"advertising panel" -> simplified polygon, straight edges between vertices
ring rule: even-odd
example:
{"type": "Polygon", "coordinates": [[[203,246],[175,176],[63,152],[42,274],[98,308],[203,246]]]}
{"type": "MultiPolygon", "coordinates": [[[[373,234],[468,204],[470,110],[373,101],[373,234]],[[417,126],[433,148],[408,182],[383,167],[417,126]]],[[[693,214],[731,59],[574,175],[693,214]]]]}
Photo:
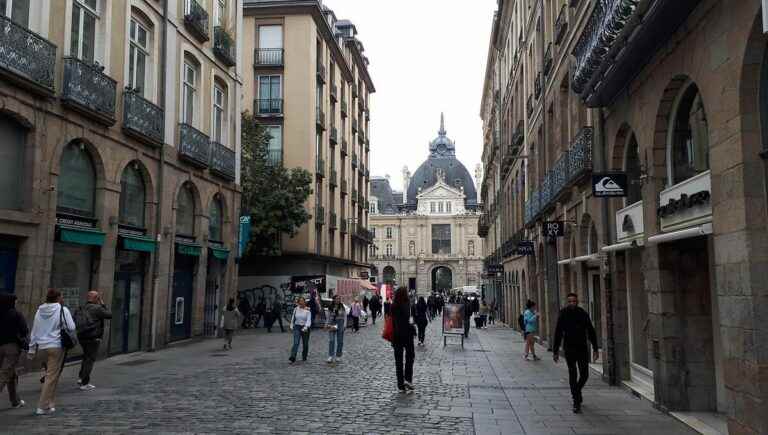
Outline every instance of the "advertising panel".
{"type": "Polygon", "coordinates": [[[443,311],[443,335],[453,334],[464,335],[464,329],[463,304],[445,304],[443,311]]]}

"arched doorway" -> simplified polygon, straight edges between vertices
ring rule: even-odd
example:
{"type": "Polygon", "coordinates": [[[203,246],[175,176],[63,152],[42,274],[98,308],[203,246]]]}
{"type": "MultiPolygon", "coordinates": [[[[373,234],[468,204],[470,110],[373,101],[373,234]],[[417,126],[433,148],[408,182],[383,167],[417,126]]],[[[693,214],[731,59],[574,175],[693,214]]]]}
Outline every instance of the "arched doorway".
{"type": "Polygon", "coordinates": [[[386,284],[394,285],[395,283],[396,272],[393,266],[386,266],[383,270],[383,282],[386,284]]]}
{"type": "Polygon", "coordinates": [[[450,268],[444,266],[440,266],[432,269],[432,292],[445,292],[449,291],[452,287],[452,272],[450,268]]]}

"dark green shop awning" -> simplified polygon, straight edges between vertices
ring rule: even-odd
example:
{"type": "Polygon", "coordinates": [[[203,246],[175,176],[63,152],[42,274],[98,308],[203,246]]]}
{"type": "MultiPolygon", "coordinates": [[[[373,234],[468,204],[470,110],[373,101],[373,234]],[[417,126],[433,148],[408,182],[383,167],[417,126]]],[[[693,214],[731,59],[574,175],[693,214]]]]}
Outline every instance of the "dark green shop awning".
{"type": "Polygon", "coordinates": [[[229,253],[230,252],[228,249],[220,248],[215,248],[211,247],[210,249],[213,256],[214,257],[220,260],[225,261],[228,259],[229,253]]]}
{"type": "Polygon", "coordinates": [[[121,235],[123,249],[133,251],[146,252],[151,253],[155,251],[155,241],[149,237],[129,235],[121,235]]]}
{"type": "Polygon", "coordinates": [[[105,239],[105,233],[92,229],[82,228],[64,227],[60,226],[60,241],[70,243],[94,246],[103,246],[105,239]]]}
{"type": "Polygon", "coordinates": [[[178,254],[190,256],[199,257],[201,254],[202,249],[200,245],[194,244],[186,244],[176,242],[176,250],[178,254]]]}

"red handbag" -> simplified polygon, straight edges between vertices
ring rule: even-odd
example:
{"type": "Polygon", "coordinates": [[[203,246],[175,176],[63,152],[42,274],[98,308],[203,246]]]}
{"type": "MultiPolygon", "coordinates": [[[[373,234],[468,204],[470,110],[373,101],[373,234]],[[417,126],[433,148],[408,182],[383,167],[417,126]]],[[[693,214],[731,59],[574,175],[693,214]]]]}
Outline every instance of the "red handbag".
{"type": "Polygon", "coordinates": [[[382,334],[382,338],[390,342],[392,342],[394,338],[394,328],[393,321],[391,316],[385,316],[385,321],[383,330],[382,334]]]}

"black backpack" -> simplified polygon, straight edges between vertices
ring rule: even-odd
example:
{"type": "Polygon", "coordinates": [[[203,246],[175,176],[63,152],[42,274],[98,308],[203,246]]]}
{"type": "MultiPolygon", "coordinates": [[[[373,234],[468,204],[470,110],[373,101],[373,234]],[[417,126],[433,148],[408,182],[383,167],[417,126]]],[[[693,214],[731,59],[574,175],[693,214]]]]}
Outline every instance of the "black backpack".
{"type": "Polygon", "coordinates": [[[524,314],[521,313],[518,318],[518,324],[521,330],[521,331],[525,331],[525,321],[524,314]]]}

